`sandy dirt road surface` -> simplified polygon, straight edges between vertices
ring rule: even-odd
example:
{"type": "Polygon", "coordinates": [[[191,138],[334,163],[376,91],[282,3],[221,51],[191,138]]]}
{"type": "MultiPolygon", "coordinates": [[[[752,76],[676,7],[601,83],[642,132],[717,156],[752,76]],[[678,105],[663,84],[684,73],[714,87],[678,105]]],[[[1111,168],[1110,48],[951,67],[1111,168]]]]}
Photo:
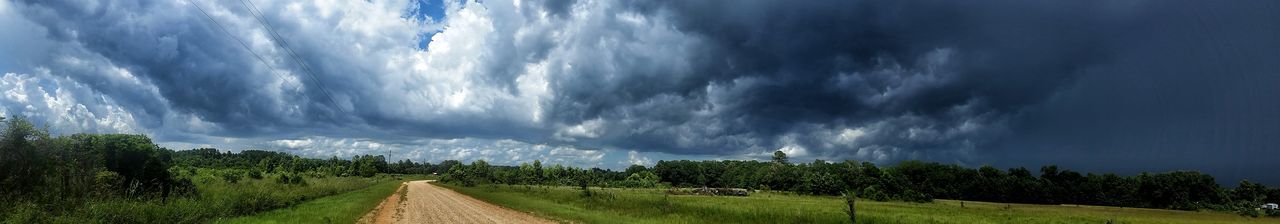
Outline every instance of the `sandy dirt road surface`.
{"type": "Polygon", "coordinates": [[[377,209],[369,214],[375,217],[372,223],[384,224],[389,223],[528,223],[556,223],[529,214],[501,207],[458,193],[448,189],[430,184],[431,180],[426,181],[410,181],[401,190],[407,190],[406,197],[402,200],[392,199],[399,197],[400,192],[394,194],[377,209]]]}

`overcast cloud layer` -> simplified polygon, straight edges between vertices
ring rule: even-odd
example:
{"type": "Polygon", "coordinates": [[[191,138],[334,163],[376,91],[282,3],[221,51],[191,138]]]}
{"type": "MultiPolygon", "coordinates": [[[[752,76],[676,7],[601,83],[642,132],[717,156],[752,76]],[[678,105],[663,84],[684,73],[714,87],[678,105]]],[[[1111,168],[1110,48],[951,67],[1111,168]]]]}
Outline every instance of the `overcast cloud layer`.
{"type": "Polygon", "coordinates": [[[432,161],[486,159],[501,165],[541,160],[569,165],[619,167],[665,159],[762,159],[779,149],[799,159],[861,160],[887,164],[909,158],[967,165],[1038,166],[1051,163],[1085,171],[1126,173],[1186,169],[1206,170],[1229,183],[1244,177],[1279,185],[1280,153],[1280,49],[1280,8],[1275,1],[1149,1],[1095,2],[987,1],[585,1],[575,0],[454,2],[308,0],[304,1],[48,1],[2,0],[0,8],[0,116],[28,116],[58,132],[143,133],[171,148],[273,149],[320,157],[391,153],[391,158],[432,161]]]}

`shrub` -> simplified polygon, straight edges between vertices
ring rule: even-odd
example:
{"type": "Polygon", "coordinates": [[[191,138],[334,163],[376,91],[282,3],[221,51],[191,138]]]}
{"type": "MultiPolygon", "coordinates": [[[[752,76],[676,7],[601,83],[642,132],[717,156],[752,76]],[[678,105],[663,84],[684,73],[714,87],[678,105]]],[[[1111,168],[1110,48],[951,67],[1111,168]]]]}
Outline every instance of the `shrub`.
{"type": "Polygon", "coordinates": [[[197,187],[191,179],[187,178],[180,178],[176,179],[170,187],[171,195],[174,196],[197,196],[199,192],[197,187]]]}
{"type": "Polygon", "coordinates": [[[867,187],[863,189],[861,195],[865,198],[876,201],[887,201],[891,198],[885,192],[879,189],[876,185],[872,185],[867,187]]]}
{"type": "Polygon", "coordinates": [[[652,188],[658,186],[659,179],[657,175],[652,172],[648,171],[640,171],[630,175],[623,181],[621,185],[625,187],[636,188],[652,188]]]}
{"type": "Polygon", "coordinates": [[[225,181],[229,183],[237,183],[241,178],[241,172],[240,172],[236,170],[225,170],[221,172],[220,173],[220,177],[225,181]]]}
{"type": "Polygon", "coordinates": [[[828,173],[818,172],[808,172],[803,175],[797,190],[801,192],[816,195],[836,195],[840,193],[841,188],[844,184],[834,175],[828,173]]]}
{"type": "Polygon", "coordinates": [[[119,190],[123,188],[123,177],[118,174],[118,173],[110,171],[100,171],[95,174],[95,182],[97,183],[96,192],[99,196],[104,196],[111,195],[119,190]]]}
{"type": "Polygon", "coordinates": [[[932,202],[934,198],[928,194],[908,189],[899,195],[899,199],[909,202],[920,202],[918,203],[932,202]]]}
{"type": "Polygon", "coordinates": [[[589,188],[588,185],[589,182],[584,179],[586,178],[580,178],[578,182],[579,188],[583,197],[591,197],[592,193],[589,188]]]}
{"type": "Polygon", "coordinates": [[[255,170],[249,170],[247,174],[249,178],[256,179],[262,179],[263,177],[262,172],[258,170],[254,169],[255,170]]]}
{"type": "Polygon", "coordinates": [[[847,191],[842,195],[846,203],[847,208],[844,210],[849,217],[851,223],[856,223],[856,197],[855,193],[851,191],[847,191]]]}
{"type": "Polygon", "coordinates": [[[1253,217],[1255,218],[1260,216],[1260,212],[1255,208],[1247,207],[1239,207],[1236,209],[1236,213],[1242,216],[1253,217]]]}
{"type": "Polygon", "coordinates": [[[292,185],[301,185],[306,184],[303,176],[299,174],[282,173],[277,179],[277,182],[281,184],[292,185]]]}
{"type": "Polygon", "coordinates": [[[5,223],[45,223],[49,222],[46,219],[50,216],[37,204],[33,203],[20,203],[13,207],[7,209],[12,209],[6,214],[0,214],[0,220],[5,221],[5,223]]]}

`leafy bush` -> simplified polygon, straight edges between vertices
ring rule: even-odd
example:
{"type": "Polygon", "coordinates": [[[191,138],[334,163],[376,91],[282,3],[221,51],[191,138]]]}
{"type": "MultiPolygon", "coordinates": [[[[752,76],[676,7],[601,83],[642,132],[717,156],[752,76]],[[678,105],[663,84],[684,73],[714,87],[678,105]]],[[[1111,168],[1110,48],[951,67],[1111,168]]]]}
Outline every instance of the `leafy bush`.
{"type": "Polygon", "coordinates": [[[833,174],[822,172],[806,172],[801,179],[800,185],[798,187],[798,191],[805,193],[816,195],[838,195],[841,191],[844,184],[833,174]]]}
{"type": "Polygon", "coordinates": [[[871,185],[863,189],[861,194],[863,198],[865,198],[876,201],[888,201],[890,198],[888,194],[887,194],[875,185],[871,185]]]}
{"type": "Polygon", "coordinates": [[[277,179],[277,183],[289,185],[305,185],[306,183],[303,176],[299,174],[281,173],[277,179]]]}
{"type": "Polygon", "coordinates": [[[482,160],[478,160],[469,165],[462,165],[452,166],[442,179],[443,181],[460,183],[464,186],[474,186],[480,183],[490,183],[492,178],[492,173],[491,168],[488,163],[482,160]]]}
{"type": "Polygon", "coordinates": [[[256,180],[260,180],[260,179],[264,178],[261,171],[254,169],[252,169],[247,172],[248,177],[256,180]]]}
{"type": "Polygon", "coordinates": [[[1242,216],[1253,217],[1255,218],[1260,216],[1261,215],[1257,208],[1241,207],[1240,207],[1236,209],[1236,213],[1242,216]]]}
{"type": "Polygon", "coordinates": [[[621,185],[625,187],[638,188],[651,188],[659,186],[659,179],[657,175],[652,172],[648,171],[639,171],[628,176],[621,184],[621,185]]]}
{"type": "Polygon", "coordinates": [[[844,210],[849,217],[849,218],[852,223],[856,223],[856,194],[851,191],[846,191],[842,196],[845,201],[847,208],[844,210]]]}
{"type": "Polygon", "coordinates": [[[911,202],[917,202],[921,203],[932,202],[934,198],[928,194],[908,189],[899,195],[899,199],[904,201],[911,202]]]}
{"type": "Polygon", "coordinates": [[[179,178],[172,183],[170,190],[172,194],[171,196],[186,197],[194,196],[198,196],[198,188],[193,181],[189,178],[179,178]]]}
{"type": "Polygon", "coordinates": [[[48,223],[47,219],[49,216],[38,204],[27,202],[19,203],[15,206],[11,208],[7,208],[9,211],[4,214],[0,214],[0,220],[2,220],[6,223],[48,223]]]}
{"type": "Polygon", "coordinates": [[[228,183],[237,183],[242,178],[241,173],[239,170],[225,170],[220,172],[219,171],[219,176],[225,181],[228,183]]]}
{"type": "Polygon", "coordinates": [[[110,171],[100,171],[95,174],[95,181],[97,184],[95,192],[99,195],[104,196],[110,195],[118,190],[123,188],[123,179],[118,173],[110,171]]]}

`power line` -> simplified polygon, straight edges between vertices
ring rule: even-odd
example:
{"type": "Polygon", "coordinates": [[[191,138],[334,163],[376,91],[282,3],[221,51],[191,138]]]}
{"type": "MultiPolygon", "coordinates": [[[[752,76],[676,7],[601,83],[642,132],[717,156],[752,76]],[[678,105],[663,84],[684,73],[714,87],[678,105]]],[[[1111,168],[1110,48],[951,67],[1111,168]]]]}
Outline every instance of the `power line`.
{"type": "MultiPolygon", "coordinates": [[[[273,66],[270,65],[265,58],[255,52],[244,42],[230,33],[229,31],[218,22],[209,14],[205,11],[197,4],[192,0],[186,0],[191,4],[197,9],[229,37],[238,42],[243,47],[253,55],[261,62],[271,70],[271,73],[276,76],[283,81],[286,80],[283,75],[280,75],[273,66]]],[[[300,88],[292,85],[288,82],[283,82],[283,83],[292,87],[296,90],[300,88]]]]}
{"type": "Polygon", "coordinates": [[[332,94],[315,73],[305,62],[287,43],[287,42],[266,19],[264,15],[251,0],[242,0],[240,2],[261,25],[267,30],[270,37],[285,50],[288,56],[292,58],[297,65],[303,69],[305,73],[312,81],[316,83],[316,86],[320,91],[339,112],[346,114],[347,112],[337,103],[332,94]]]}
{"type": "MultiPolygon", "coordinates": [[[[257,8],[256,4],[249,0],[241,0],[241,3],[259,23],[264,26],[274,41],[282,47],[300,68],[301,67],[316,85],[321,92],[337,110],[343,114],[348,114],[342,106],[337,103],[332,93],[318,77],[312,68],[289,46],[287,42],[269,22],[262,11],[257,8]]],[[[344,15],[345,16],[349,15],[353,7],[349,7],[344,15]]],[[[390,151],[388,151],[388,159],[390,155],[390,151]]],[[[331,122],[334,119],[330,117],[331,122]]]]}
{"type": "MultiPolygon", "coordinates": [[[[210,21],[216,25],[226,35],[230,38],[236,41],[243,47],[253,55],[261,62],[270,69],[272,74],[283,81],[283,83],[298,91],[300,87],[293,85],[286,80],[264,57],[252,50],[252,48],[246,43],[232,34],[220,23],[209,14],[193,0],[186,0],[206,17],[210,21]]],[[[323,84],[313,75],[308,74],[310,78],[318,84],[317,86],[326,97],[341,113],[346,114],[345,110],[334,100],[328,90],[324,88],[323,84]]],[[[300,60],[291,49],[286,48],[295,60],[300,60]]],[[[336,123],[336,121],[333,116],[327,116],[329,120],[336,123]]],[[[311,70],[303,64],[300,63],[309,74],[311,70]]],[[[273,33],[272,35],[279,35],[274,33],[274,30],[268,27],[269,31],[273,33]]],[[[309,100],[312,98],[304,94],[305,95],[301,95],[309,100]]]]}

